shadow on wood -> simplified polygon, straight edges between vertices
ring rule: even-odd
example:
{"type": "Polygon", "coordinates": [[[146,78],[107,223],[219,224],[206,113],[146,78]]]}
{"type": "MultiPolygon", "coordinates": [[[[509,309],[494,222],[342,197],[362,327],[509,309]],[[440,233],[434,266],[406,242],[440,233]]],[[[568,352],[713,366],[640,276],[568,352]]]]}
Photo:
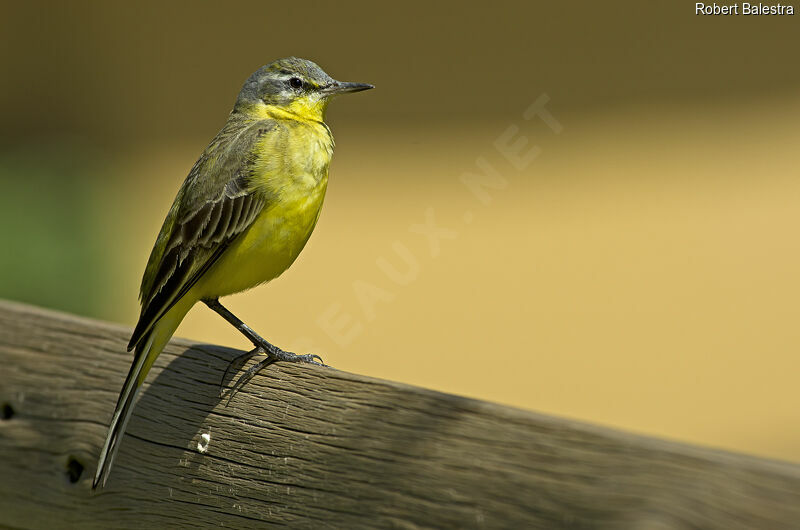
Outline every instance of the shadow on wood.
{"type": "Polygon", "coordinates": [[[0,302],[0,440],[0,456],[5,470],[0,479],[0,525],[20,527],[261,526],[267,523],[305,527],[470,527],[791,528],[800,520],[800,470],[799,466],[657,440],[394,383],[312,366],[273,365],[256,377],[228,404],[218,396],[220,379],[229,363],[240,351],[174,340],[159,358],[143,391],[105,490],[92,494],[91,480],[113,406],[132,357],[124,351],[129,329],[12,303],[0,302]]]}

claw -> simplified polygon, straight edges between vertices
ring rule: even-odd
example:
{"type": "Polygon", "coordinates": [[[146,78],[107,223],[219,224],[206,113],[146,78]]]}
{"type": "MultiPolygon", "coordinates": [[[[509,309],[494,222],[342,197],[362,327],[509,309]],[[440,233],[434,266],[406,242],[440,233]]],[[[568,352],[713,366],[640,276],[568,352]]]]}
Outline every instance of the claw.
{"type": "Polygon", "coordinates": [[[238,371],[246,362],[256,355],[264,352],[263,348],[258,346],[250,351],[242,354],[233,359],[229,364],[224,373],[220,382],[220,387],[219,398],[223,397],[225,390],[225,381],[230,379],[228,377],[235,365],[238,371]]]}
{"type": "Polygon", "coordinates": [[[241,389],[247,383],[260,371],[276,361],[275,357],[268,357],[248,369],[236,382],[230,390],[226,406],[229,405],[232,399],[241,389]]]}
{"type": "Polygon", "coordinates": [[[328,367],[320,356],[316,354],[308,354],[300,355],[284,351],[268,343],[271,349],[267,349],[261,345],[256,346],[253,350],[242,354],[233,359],[224,372],[220,385],[220,398],[224,397],[225,393],[225,382],[236,365],[238,369],[257,354],[266,354],[267,358],[259,362],[247,369],[243,375],[239,378],[229,390],[226,405],[227,406],[235,395],[240,391],[242,387],[255,377],[261,370],[274,363],[280,361],[291,362],[295,363],[299,362],[317,365],[317,366],[328,367]]]}
{"type": "Polygon", "coordinates": [[[320,366],[327,367],[320,356],[315,354],[298,355],[281,349],[269,343],[232,313],[219,303],[218,297],[202,300],[206,305],[225,319],[250,340],[255,347],[254,349],[237,357],[231,362],[223,375],[220,385],[220,397],[223,397],[225,382],[235,365],[243,366],[249,359],[260,353],[266,354],[268,358],[252,367],[232,386],[228,403],[236,392],[263,368],[277,361],[298,362],[303,362],[320,366]]]}
{"type": "Polygon", "coordinates": [[[316,354],[308,354],[306,355],[298,355],[298,361],[305,362],[307,363],[325,367],[328,367],[320,356],[316,354]],[[318,361],[313,360],[317,359],[318,361]]]}
{"type": "Polygon", "coordinates": [[[274,356],[277,360],[296,363],[306,363],[321,366],[327,366],[319,355],[313,354],[305,354],[301,355],[283,351],[279,354],[274,356]]]}

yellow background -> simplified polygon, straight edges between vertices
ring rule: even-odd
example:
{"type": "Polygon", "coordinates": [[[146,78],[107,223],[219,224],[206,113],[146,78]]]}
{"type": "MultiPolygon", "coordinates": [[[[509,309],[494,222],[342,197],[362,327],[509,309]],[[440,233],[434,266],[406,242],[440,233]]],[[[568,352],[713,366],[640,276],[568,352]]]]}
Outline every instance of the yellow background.
{"type": "MultiPolygon", "coordinates": [[[[54,3],[4,5],[0,54],[0,174],[4,191],[0,200],[0,296],[134,325],[137,314],[137,288],[151,245],[179,185],[199,153],[223,123],[243,80],[258,66],[287,54],[312,58],[339,80],[374,82],[378,89],[334,101],[327,119],[338,139],[326,204],[316,231],[297,263],[277,281],[227,300],[231,309],[277,345],[319,353],[336,368],[681,440],[800,462],[798,279],[800,71],[796,67],[800,38],[795,17],[699,17],[692,3],[492,3],[492,8],[405,2],[388,7],[375,4],[233,2],[224,6],[213,2],[117,4],[54,3]],[[484,204],[459,180],[483,157],[507,183],[484,204]],[[511,127],[542,153],[520,171],[496,150],[494,141],[511,127]],[[556,135],[538,119],[526,120],[522,114],[542,93],[563,130],[556,135]],[[435,253],[413,226],[424,223],[428,213],[452,235],[435,253]],[[399,244],[416,266],[400,285],[382,271],[382,259],[402,269],[399,244]],[[345,319],[343,339],[319,324],[330,311],[345,319]]],[[[247,343],[215,314],[198,306],[177,331],[180,336],[245,348],[247,343]]]]}

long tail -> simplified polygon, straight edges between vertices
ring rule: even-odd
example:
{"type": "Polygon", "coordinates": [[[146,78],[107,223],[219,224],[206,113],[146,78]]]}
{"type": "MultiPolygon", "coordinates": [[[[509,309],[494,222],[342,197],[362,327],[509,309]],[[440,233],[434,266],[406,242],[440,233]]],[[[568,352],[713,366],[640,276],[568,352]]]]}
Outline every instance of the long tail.
{"type": "Polygon", "coordinates": [[[101,451],[93,484],[93,489],[104,486],[119,447],[139,392],[144,381],[154,362],[169,340],[190,307],[179,304],[173,308],[159,320],[145,338],[140,341],[135,350],[134,360],[121,391],[111,421],[105,443],[101,451]]]}

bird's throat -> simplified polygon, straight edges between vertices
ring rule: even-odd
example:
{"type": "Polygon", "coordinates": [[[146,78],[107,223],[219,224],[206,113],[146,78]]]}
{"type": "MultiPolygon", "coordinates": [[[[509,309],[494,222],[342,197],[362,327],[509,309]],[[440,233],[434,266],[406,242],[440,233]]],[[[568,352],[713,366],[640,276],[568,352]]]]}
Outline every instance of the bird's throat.
{"type": "Polygon", "coordinates": [[[325,112],[327,108],[327,102],[324,98],[316,100],[308,98],[300,98],[285,106],[271,105],[265,105],[260,109],[261,119],[286,119],[310,122],[324,122],[325,112]]]}

